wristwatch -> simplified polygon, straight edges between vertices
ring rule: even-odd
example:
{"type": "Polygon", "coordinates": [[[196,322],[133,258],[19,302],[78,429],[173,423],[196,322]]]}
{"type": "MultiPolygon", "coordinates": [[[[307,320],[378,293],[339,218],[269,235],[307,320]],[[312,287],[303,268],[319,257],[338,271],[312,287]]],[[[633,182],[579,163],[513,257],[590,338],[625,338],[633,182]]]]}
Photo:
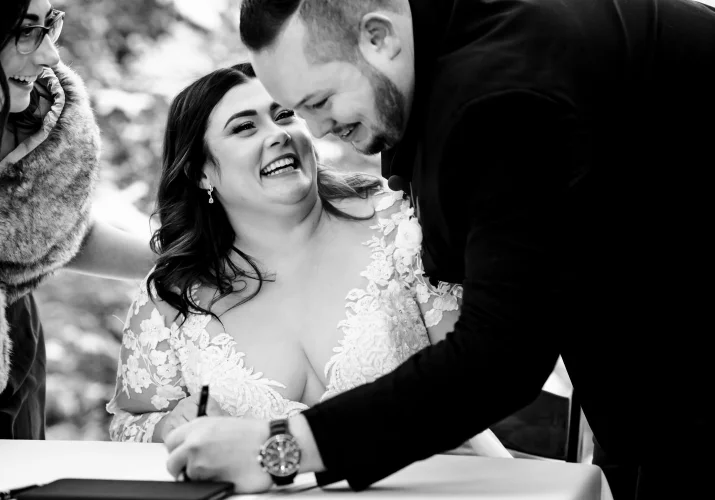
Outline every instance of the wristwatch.
{"type": "Polygon", "coordinates": [[[284,419],[270,421],[270,436],[266,442],[262,445],[257,459],[262,468],[271,475],[274,482],[277,486],[282,486],[292,484],[298,472],[301,456],[301,450],[296,440],[290,433],[288,427],[288,421],[284,419]]]}

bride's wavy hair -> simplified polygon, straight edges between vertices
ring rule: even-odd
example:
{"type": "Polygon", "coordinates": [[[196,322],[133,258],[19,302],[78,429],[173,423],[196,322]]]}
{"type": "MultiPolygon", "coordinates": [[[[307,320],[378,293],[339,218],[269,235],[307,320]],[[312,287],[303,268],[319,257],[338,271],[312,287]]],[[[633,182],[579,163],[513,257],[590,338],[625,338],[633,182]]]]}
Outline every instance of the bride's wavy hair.
{"type": "MultiPolygon", "coordinates": [[[[161,226],[152,236],[151,247],[158,256],[155,267],[147,278],[147,290],[151,297],[153,287],[158,297],[176,309],[185,321],[191,311],[207,314],[219,319],[210,309],[215,302],[231,294],[245,291],[249,279],[259,281],[255,291],[241,298],[232,308],[253,299],[260,291],[264,281],[271,278],[261,274],[255,260],[236,246],[237,236],[219,199],[209,206],[206,192],[200,188],[204,164],[214,161],[204,138],[211,112],[229,90],[256,78],[251,65],[246,63],[212,72],[188,86],[172,101],[169,111],[163,146],[163,162],[157,197],[157,207],[153,215],[158,215],[161,226]],[[198,304],[192,292],[193,285],[209,285],[218,291],[212,302],[205,308],[198,304]],[[245,265],[245,269],[235,263],[232,254],[236,254],[245,265]]],[[[331,201],[355,197],[365,198],[383,185],[378,177],[360,173],[341,173],[319,164],[317,176],[318,194],[325,212],[333,216],[350,220],[364,220],[339,210],[331,201]]]]}

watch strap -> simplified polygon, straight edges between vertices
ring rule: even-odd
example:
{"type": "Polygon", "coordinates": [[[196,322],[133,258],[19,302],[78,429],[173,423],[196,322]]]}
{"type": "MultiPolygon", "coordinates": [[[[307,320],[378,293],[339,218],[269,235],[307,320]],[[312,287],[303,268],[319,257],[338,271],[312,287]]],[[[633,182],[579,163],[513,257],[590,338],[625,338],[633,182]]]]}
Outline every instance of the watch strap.
{"type": "Polygon", "coordinates": [[[277,419],[270,421],[269,425],[270,435],[271,437],[280,434],[290,434],[288,427],[288,423],[287,419],[277,419]]]}
{"type": "Polygon", "coordinates": [[[284,486],[289,485],[293,483],[296,476],[297,476],[297,472],[294,473],[288,476],[279,476],[271,475],[273,481],[276,486],[284,486]]]}
{"type": "MultiPolygon", "coordinates": [[[[287,419],[276,419],[269,422],[270,437],[282,434],[292,436],[289,431],[287,419]]],[[[288,476],[278,476],[271,474],[274,484],[278,486],[284,486],[292,484],[297,475],[297,471],[288,476]]]]}

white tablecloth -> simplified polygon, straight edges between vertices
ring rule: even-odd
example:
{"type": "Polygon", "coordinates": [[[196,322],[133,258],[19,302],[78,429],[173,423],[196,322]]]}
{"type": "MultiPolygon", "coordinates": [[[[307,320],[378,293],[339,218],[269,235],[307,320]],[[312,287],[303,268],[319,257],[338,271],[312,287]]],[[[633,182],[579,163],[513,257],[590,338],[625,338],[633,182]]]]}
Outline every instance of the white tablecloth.
{"type": "MultiPolygon", "coordinates": [[[[441,498],[464,497],[487,500],[612,500],[609,487],[599,468],[591,465],[516,459],[491,459],[468,456],[439,455],[430,459],[414,464],[360,493],[359,498],[415,498],[427,495],[441,498]]],[[[166,469],[167,452],[163,444],[148,444],[78,441],[19,441],[0,440],[0,491],[32,484],[43,484],[64,477],[86,478],[152,480],[172,480],[166,469]]],[[[302,474],[289,490],[302,497],[340,498],[346,500],[354,497],[345,483],[338,483],[323,490],[316,488],[313,474],[302,474]]],[[[285,490],[266,495],[245,495],[243,499],[285,495],[285,490]]]]}

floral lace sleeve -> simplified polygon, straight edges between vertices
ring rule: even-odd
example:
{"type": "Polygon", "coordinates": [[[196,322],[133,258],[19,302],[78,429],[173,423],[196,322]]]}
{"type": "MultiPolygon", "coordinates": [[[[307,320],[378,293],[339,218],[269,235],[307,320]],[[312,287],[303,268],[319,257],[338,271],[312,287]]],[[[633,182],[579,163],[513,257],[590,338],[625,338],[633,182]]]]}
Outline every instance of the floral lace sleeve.
{"type": "Polygon", "coordinates": [[[164,304],[157,305],[154,301],[150,300],[146,290],[145,282],[142,282],[136,298],[130,307],[124,327],[122,344],[118,366],[116,387],[114,396],[107,406],[107,410],[114,415],[110,427],[110,438],[114,441],[128,441],[151,442],[156,424],[175,407],[179,401],[188,395],[181,374],[180,365],[172,344],[178,333],[178,325],[169,322],[173,317],[171,308],[164,304]]]}
{"type": "Polygon", "coordinates": [[[447,314],[451,313],[455,316],[453,323],[456,322],[462,297],[462,285],[439,282],[436,288],[422,274],[417,275],[418,270],[421,274],[421,268],[416,270],[416,282],[415,291],[419,304],[426,304],[424,316],[425,324],[428,328],[436,326],[445,319],[447,314]]]}
{"type": "Polygon", "coordinates": [[[448,315],[453,316],[451,320],[456,321],[462,296],[462,285],[439,282],[435,288],[425,276],[421,256],[422,229],[408,201],[404,200],[401,204],[399,211],[395,211],[387,218],[379,218],[377,227],[386,237],[395,231],[393,242],[386,247],[386,253],[392,253],[395,270],[403,284],[411,288],[414,292],[423,314],[425,326],[429,328],[437,325],[448,315]]]}

